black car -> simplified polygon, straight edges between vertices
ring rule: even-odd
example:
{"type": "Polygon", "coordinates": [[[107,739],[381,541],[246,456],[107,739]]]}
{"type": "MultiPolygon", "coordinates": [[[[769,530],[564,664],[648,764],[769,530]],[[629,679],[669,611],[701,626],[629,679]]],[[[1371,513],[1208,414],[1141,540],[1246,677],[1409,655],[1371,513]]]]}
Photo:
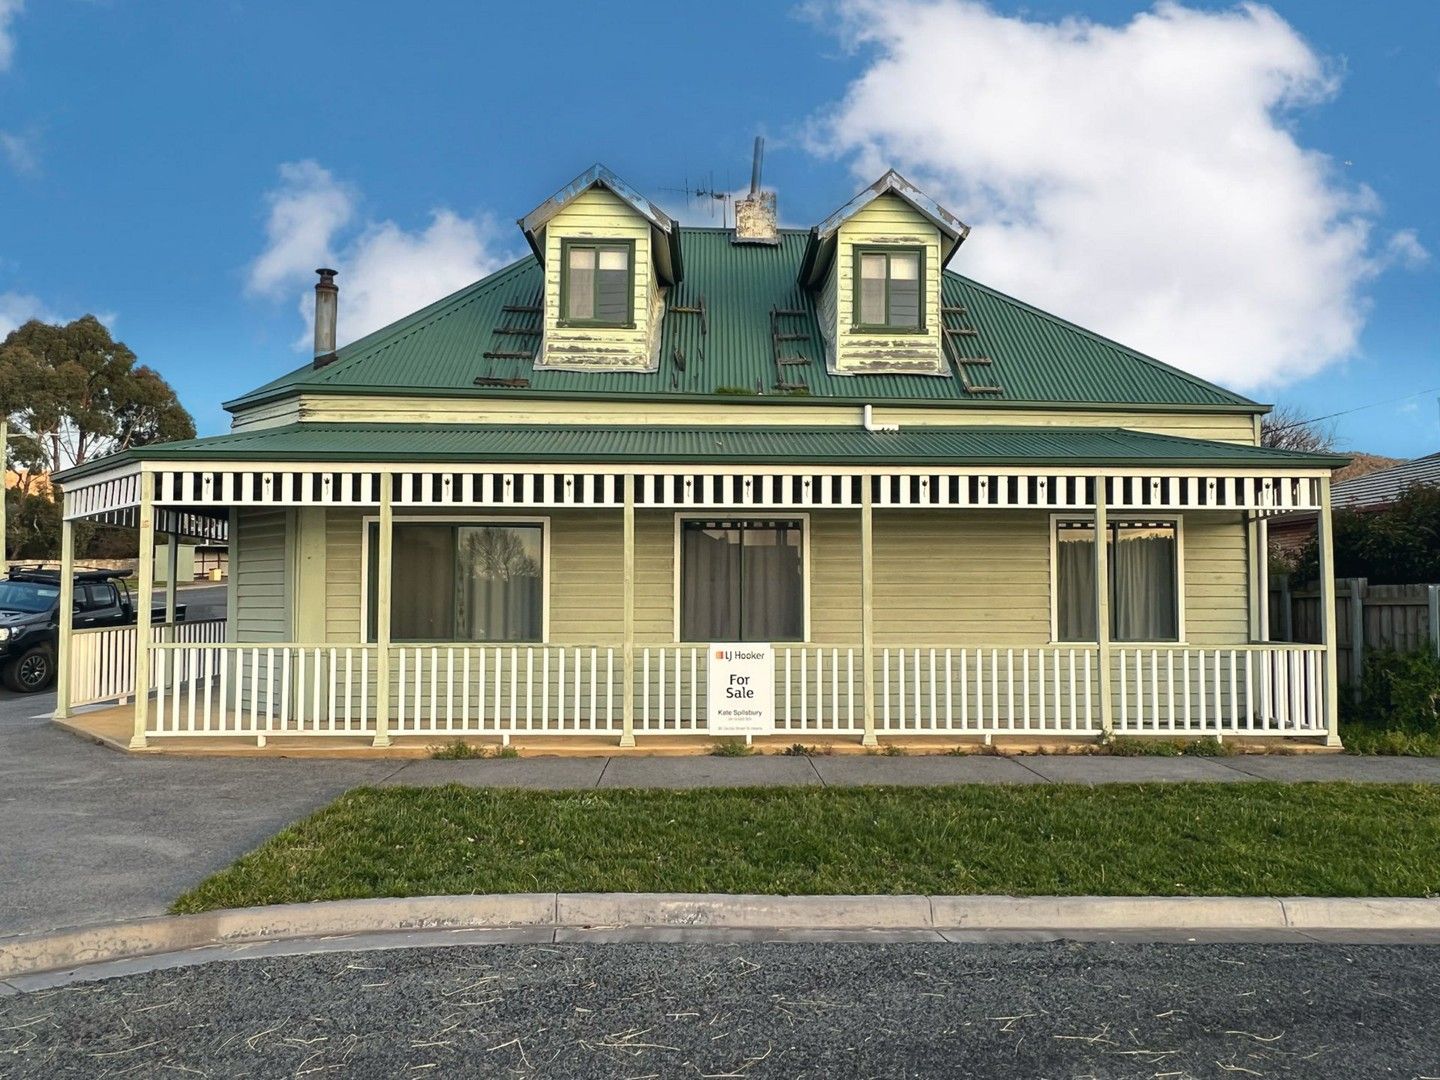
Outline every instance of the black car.
{"type": "MultiPolygon", "coordinates": [[[[8,689],[24,693],[37,692],[50,686],[55,679],[60,589],[60,575],[56,570],[37,567],[12,570],[0,583],[0,680],[8,689]]],[[[126,579],[132,574],[130,570],[88,570],[75,573],[74,588],[73,628],[79,630],[128,625],[136,623],[135,604],[126,579]]],[[[152,621],[164,620],[164,607],[152,608],[152,621]]],[[[176,620],[184,620],[183,608],[177,608],[176,620]]]]}

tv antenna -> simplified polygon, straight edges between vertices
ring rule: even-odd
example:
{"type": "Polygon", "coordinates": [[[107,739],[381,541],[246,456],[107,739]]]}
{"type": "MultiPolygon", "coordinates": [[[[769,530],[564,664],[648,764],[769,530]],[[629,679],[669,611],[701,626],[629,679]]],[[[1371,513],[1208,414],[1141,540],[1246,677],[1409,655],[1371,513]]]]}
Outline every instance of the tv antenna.
{"type": "Polygon", "coordinates": [[[721,226],[727,229],[730,225],[733,196],[728,184],[723,188],[716,186],[712,170],[707,181],[692,184],[687,178],[684,182],[684,186],[679,188],[662,188],[667,192],[684,195],[691,206],[697,202],[703,207],[708,208],[708,216],[713,221],[718,206],[721,219],[721,226]]]}

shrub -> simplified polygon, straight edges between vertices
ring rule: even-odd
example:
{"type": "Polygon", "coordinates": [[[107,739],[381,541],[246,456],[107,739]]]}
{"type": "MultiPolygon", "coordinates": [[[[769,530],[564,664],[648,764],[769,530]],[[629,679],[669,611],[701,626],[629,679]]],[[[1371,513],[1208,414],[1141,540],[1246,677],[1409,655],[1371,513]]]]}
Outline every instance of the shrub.
{"type": "Polygon", "coordinates": [[[753,746],[746,744],[743,739],[735,738],[717,740],[713,745],[710,752],[712,756],[729,757],[738,757],[749,756],[755,752],[753,746]]]}
{"type": "Polygon", "coordinates": [[[462,739],[456,739],[451,743],[441,746],[431,748],[431,758],[441,760],[462,760],[500,758],[519,758],[519,752],[516,747],[508,745],[487,747],[468,743],[462,739]]]}
{"type": "Polygon", "coordinates": [[[1360,702],[1346,706],[1347,719],[1368,728],[1415,734],[1440,735],[1440,658],[1427,651],[1405,653],[1378,650],[1367,655],[1362,676],[1360,702]]]}

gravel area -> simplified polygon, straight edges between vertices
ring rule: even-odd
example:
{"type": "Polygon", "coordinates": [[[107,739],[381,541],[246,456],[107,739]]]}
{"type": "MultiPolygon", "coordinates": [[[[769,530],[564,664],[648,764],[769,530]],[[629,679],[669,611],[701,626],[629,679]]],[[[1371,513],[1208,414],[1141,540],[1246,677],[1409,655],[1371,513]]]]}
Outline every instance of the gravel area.
{"type": "Polygon", "coordinates": [[[9,1077],[211,1076],[895,1077],[1415,1077],[1440,1075],[1440,1028],[1433,1023],[1440,986],[1440,948],[1419,946],[1062,944],[838,944],[469,946],[269,958],[208,964],[0,998],[0,1072],[9,1077]]]}

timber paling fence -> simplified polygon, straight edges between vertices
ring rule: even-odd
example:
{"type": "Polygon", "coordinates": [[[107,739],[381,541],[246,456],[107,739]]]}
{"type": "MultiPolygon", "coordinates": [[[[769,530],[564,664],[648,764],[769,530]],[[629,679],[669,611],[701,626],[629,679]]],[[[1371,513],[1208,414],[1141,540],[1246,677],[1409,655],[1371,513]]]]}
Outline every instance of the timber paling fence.
{"type": "MultiPolygon", "coordinates": [[[[1412,652],[1430,648],[1440,657],[1440,584],[1372,585],[1364,578],[1336,579],[1337,664],[1340,683],[1359,689],[1366,652],[1385,650],[1412,652]]],[[[1270,584],[1270,635],[1272,640],[1311,644],[1320,641],[1322,611],[1318,585],[1293,589],[1287,575],[1274,575],[1270,584]]]]}

